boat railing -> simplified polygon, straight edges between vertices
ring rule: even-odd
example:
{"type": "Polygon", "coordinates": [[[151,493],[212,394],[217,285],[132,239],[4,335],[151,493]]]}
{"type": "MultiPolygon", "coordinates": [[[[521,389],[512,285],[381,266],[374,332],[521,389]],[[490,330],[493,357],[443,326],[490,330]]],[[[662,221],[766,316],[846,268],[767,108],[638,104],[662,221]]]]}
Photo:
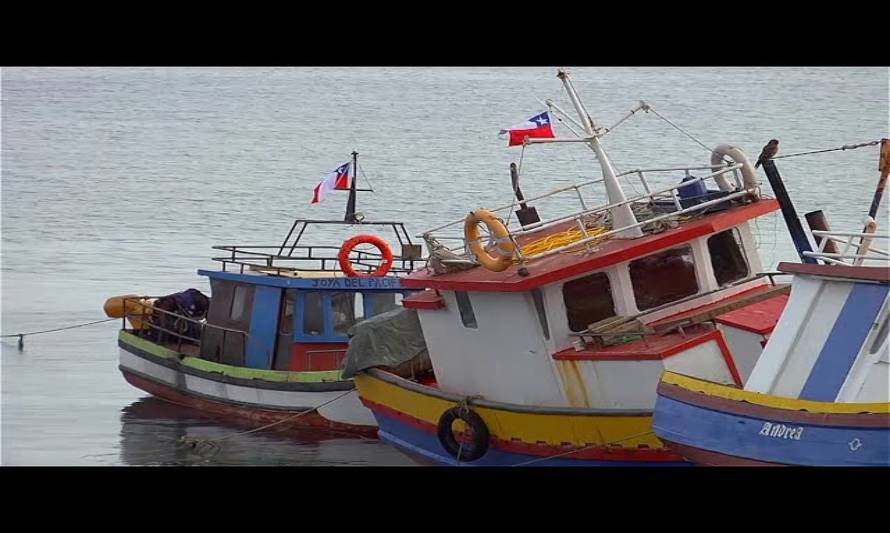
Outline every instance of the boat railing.
{"type": "MultiPolygon", "coordinates": [[[[509,238],[513,241],[519,262],[532,258],[523,256],[516,242],[517,237],[531,235],[571,221],[580,230],[582,238],[573,242],[553,248],[533,256],[534,260],[586,245],[638,227],[699,212],[719,204],[745,198],[759,197],[759,186],[746,188],[740,175],[741,164],[731,164],[724,166],[700,166],[642,169],[635,169],[623,172],[619,176],[634,175],[639,179],[645,192],[620,202],[610,203],[589,207],[580,189],[603,182],[603,179],[591,180],[556,189],[544,194],[522,200],[526,204],[565,193],[573,194],[580,205],[580,210],[567,214],[518,227],[514,224],[508,225],[509,238]],[[623,206],[643,203],[652,205],[661,200],[667,201],[670,211],[632,224],[612,228],[605,232],[589,235],[586,220],[623,206]],[[715,181],[726,174],[734,176],[735,188],[718,197],[685,206],[679,189],[711,180],[715,181]],[[687,179],[674,186],[653,190],[645,173],[685,171],[687,179]],[[692,176],[691,170],[713,170],[705,176],[692,176]]],[[[464,223],[464,219],[459,219],[429,230],[419,235],[432,250],[435,242],[444,245],[448,251],[456,253],[462,248],[465,255],[469,255],[468,244],[463,235],[448,235],[436,233],[464,223]],[[449,247],[442,241],[461,241],[456,245],[449,247]]],[[[495,213],[508,212],[520,202],[516,201],[490,210],[495,213]]]]}
{"type": "MultiPolygon", "coordinates": [[[[401,248],[400,253],[393,253],[393,264],[390,270],[395,273],[409,273],[415,270],[415,262],[422,262],[422,247],[412,243],[404,225],[399,222],[351,222],[328,220],[296,219],[282,243],[278,245],[213,245],[213,249],[228,252],[226,256],[213,257],[212,260],[222,263],[223,272],[237,267],[239,272],[243,273],[245,269],[257,270],[258,269],[279,275],[300,271],[321,272],[335,272],[340,270],[338,257],[341,247],[330,245],[306,245],[301,242],[309,228],[321,226],[337,226],[364,227],[383,230],[392,230],[401,248]]],[[[377,268],[383,259],[381,254],[376,251],[354,249],[350,255],[350,261],[357,270],[365,269],[369,272],[377,268]]]]}
{"type": "Polygon", "coordinates": [[[806,256],[816,258],[827,264],[854,266],[868,266],[876,263],[886,267],[890,261],[890,252],[886,248],[890,235],[864,232],[845,232],[825,230],[812,230],[811,232],[819,243],[817,250],[813,252],[809,251],[802,252],[806,256]],[[833,249],[840,244],[840,252],[826,252],[829,243],[834,243],[833,249]],[[884,248],[879,248],[874,245],[875,241],[883,243],[884,248]]]}
{"type": "MultiPolygon", "coordinates": [[[[212,260],[222,263],[222,271],[231,271],[236,268],[241,274],[247,269],[259,269],[268,270],[278,275],[296,271],[329,272],[340,270],[338,258],[340,247],[321,245],[299,245],[292,248],[286,256],[278,252],[280,245],[220,245],[212,247],[229,253],[225,256],[212,257],[212,260]]],[[[354,249],[351,253],[350,261],[357,270],[366,269],[369,273],[379,266],[384,257],[379,252],[354,249]]],[[[391,273],[411,273],[415,268],[415,262],[421,261],[419,255],[406,257],[394,255],[391,273]]]]}
{"type": "Polygon", "coordinates": [[[216,325],[178,313],[165,310],[144,301],[148,300],[153,301],[160,297],[123,298],[123,309],[128,310],[128,302],[141,308],[141,312],[132,312],[126,311],[122,317],[122,329],[127,330],[126,326],[128,319],[133,327],[132,332],[141,337],[149,337],[162,344],[167,344],[175,339],[176,351],[182,353],[183,344],[194,345],[200,349],[205,330],[209,328],[223,333],[222,345],[227,345],[227,336],[236,336],[241,339],[242,353],[249,333],[243,331],[216,325]],[[171,320],[162,320],[158,323],[160,315],[171,320]]]}

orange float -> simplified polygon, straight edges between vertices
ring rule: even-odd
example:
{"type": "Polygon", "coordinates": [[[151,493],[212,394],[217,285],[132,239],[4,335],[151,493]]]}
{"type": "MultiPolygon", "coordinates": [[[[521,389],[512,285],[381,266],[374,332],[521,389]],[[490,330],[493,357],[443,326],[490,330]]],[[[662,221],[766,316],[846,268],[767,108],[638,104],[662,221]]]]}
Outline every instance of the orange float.
{"type": "Polygon", "coordinates": [[[393,253],[386,241],[380,237],[373,235],[358,235],[344,242],[338,255],[338,259],[341,270],[349,277],[381,277],[387,275],[393,264],[393,253]],[[376,247],[381,253],[384,262],[377,269],[370,273],[366,274],[356,272],[352,264],[349,259],[349,255],[354,248],[360,244],[370,244],[376,247]]]}

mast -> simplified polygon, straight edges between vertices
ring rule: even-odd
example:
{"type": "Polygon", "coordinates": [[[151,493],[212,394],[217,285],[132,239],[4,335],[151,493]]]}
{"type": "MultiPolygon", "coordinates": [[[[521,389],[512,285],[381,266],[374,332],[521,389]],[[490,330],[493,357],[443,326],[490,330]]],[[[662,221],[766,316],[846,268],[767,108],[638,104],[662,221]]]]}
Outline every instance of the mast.
{"type": "Polygon", "coordinates": [[[344,221],[350,223],[359,223],[355,216],[356,210],[356,186],[358,169],[357,160],[358,152],[354,151],[352,153],[352,179],[350,185],[349,194],[344,221]]]}
{"type": "MultiPolygon", "coordinates": [[[[559,69],[557,76],[561,81],[579,116],[582,126],[591,138],[589,145],[595,153],[601,165],[604,183],[607,192],[609,203],[619,203],[627,200],[616,176],[612,165],[599,141],[593,122],[580,100],[571,83],[567,72],[563,69],[559,69]]],[[[613,228],[635,225],[637,221],[629,205],[625,204],[611,209],[613,228]]],[[[616,238],[637,238],[643,235],[642,231],[638,226],[615,234],[616,238]]]]}

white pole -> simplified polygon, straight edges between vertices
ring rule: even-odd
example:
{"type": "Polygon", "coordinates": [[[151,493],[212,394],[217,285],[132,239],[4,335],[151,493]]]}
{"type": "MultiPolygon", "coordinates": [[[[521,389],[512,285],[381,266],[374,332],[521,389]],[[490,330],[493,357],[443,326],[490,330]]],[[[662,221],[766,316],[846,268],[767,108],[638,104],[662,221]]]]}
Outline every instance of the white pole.
{"type": "Polygon", "coordinates": [[[616,234],[616,238],[640,238],[643,234],[631,209],[628,204],[622,204],[626,199],[622,189],[618,181],[611,163],[597,137],[589,116],[569,80],[568,75],[563,69],[559,69],[557,76],[561,81],[579,116],[581,123],[588,135],[592,137],[589,144],[594,151],[601,165],[605,186],[610,203],[620,205],[612,209],[613,228],[630,227],[629,229],[616,234]]]}

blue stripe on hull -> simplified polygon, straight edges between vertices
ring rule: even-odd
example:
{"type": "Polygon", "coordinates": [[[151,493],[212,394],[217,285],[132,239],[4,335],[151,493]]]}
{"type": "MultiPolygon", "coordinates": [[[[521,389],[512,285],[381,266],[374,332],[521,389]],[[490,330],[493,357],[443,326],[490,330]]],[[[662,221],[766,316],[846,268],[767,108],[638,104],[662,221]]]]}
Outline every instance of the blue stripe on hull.
{"type": "Polygon", "coordinates": [[[800,394],[800,399],[816,401],[833,402],[837,397],[861,348],[866,337],[871,329],[888,293],[888,285],[856,283],[850,293],[824,345],[800,394]]]}
{"type": "Polygon", "coordinates": [[[458,463],[440,444],[436,434],[426,432],[400,421],[377,412],[373,412],[379,426],[378,438],[408,453],[440,465],[459,466],[515,466],[531,461],[537,461],[527,466],[571,466],[575,467],[592,466],[691,466],[686,462],[651,462],[583,460],[558,458],[541,460],[542,457],[508,452],[490,448],[483,457],[470,463],[464,462],[458,463]]]}
{"type": "Polygon", "coordinates": [[[696,448],[742,458],[789,465],[810,466],[890,466],[890,431],[885,428],[864,428],[816,425],[773,421],[718,411],[685,403],[658,395],[653,421],[654,432],[659,438],[696,448]],[[773,428],[773,424],[785,425],[781,432],[785,437],[760,434],[773,428]]]}

